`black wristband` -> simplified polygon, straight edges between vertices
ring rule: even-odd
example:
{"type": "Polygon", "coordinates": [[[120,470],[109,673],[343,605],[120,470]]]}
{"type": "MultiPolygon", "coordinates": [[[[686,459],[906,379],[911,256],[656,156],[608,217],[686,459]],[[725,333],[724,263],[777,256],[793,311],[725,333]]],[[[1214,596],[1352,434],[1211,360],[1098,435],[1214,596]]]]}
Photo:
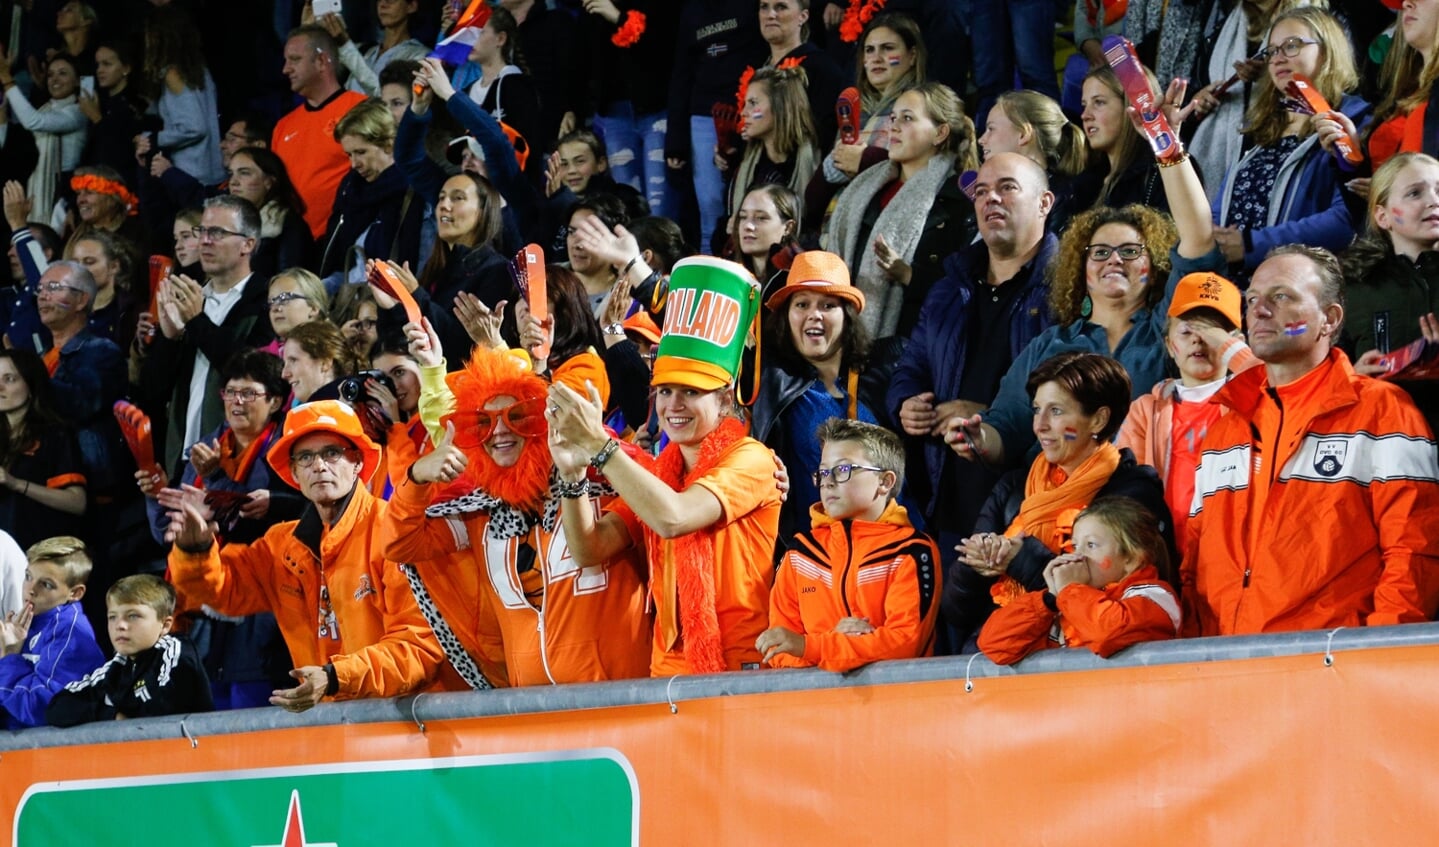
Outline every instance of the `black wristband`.
{"type": "Polygon", "coordinates": [[[332,697],[339,693],[339,683],[336,671],[333,663],[327,663],[324,668],[327,678],[327,683],[324,695],[332,697]]]}
{"type": "Polygon", "coordinates": [[[1042,595],[1042,600],[1045,606],[1053,612],[1058,612],[1057,600],[1055,594],[1046,589],[1042,595]]]}
{"type": "Polygon", "coordinates": [[[615,439],[611,438],[606,443],[596,454],[590,461],[590,465],[597,471],[601,471],[605,465],[619,448],[619,442],[615,439]]]}

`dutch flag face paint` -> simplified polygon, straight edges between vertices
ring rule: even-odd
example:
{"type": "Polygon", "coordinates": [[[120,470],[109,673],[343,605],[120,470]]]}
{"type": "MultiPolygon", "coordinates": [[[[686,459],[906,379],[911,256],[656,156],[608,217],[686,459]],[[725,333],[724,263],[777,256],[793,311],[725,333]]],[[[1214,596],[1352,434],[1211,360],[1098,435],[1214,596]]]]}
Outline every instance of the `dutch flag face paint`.
{"type": "Polygon", "coordinates": [[[1304,322],[1292,322],[1284,324],[1284,331],[1285,335],[1293,337],[1300,336],[1306,334],[1308,330],[1308,325],[1304,322]]]}

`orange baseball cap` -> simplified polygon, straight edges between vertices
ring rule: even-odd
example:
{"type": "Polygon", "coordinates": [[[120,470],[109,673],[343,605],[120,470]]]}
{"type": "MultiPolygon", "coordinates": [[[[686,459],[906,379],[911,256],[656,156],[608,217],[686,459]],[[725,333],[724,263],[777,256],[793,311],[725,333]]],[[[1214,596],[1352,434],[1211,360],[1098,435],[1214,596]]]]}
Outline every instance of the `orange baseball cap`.
{"type": "Polygon", "coordinates": [[[349,440],[362,456],[361,483],[367,485],[380,465],[381,450],[365,433],[360,420],[351,407],[338,400],[325,400],[303,404],[291,409],[286,417],[282,437],[273,444],[265,457],[278,476],[293,488],[300,489],[291,468],[290,451],[295,442],[309,434],[328,433],[349,440]]]}
{"type": "Polygon", "coordinates": [[[851,303],[859,312],[866,306],[864,293],[852,285],[849,268],[838,255],[824,251],[814,250],[800,253],[794,258],[788,272],[786,285],[773,293],[765,303],[765,307],[773,311],[780,309],[790,297],[802,290],[829,295],[851,303]]]}
{"type": "Polygon", "coordinates": [[[1196,308],[1205,307],[1216,310],[1229,320],[1235,328],[1241,328],[1243,311],[1240,291],[1231,281],[1211,272],[1199,272],[1186,275],[1179,281],[1168,310],[1168,316],[1179,317],[1196,308]]]}

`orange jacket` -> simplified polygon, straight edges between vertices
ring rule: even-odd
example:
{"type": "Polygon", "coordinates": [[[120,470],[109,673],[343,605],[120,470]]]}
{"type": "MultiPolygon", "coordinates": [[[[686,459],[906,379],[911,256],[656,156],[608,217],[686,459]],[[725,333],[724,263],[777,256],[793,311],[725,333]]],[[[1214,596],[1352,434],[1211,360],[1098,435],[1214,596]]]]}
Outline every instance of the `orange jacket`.
{"type": "Polygon", "coordinates": [[[194,601],[207,604],[223,614],[236,616],[273,611],[296,667],[333,663],[340,686],[339,699],[400,696],[426,686],[439,675],[445,656],[417,607],[409,585],[397,568],[382,558],[378,530],[386,506],[358,484],[336,526],[325,530],[316,512],[308,510],[299,521],[280,522],[252,545],[231,544],[194,555],[174,546],[169,555],[170,574],[178,589],[194,601]],[[319,633],[323,586],[328,591],[339,635],[319,633]]]}
{"type": "Polygon", "coordinates": [[[1012,664],[1037,651],[1054,647],[1087,647],[1104,659],[1125,648],[1141,642],[1174,639],[1180,630],[1180,605],[1172,587],[1161,580],[1153,564],[1140,567],[1124,579],[1101,590],[1084,584],[1070,584],[1056,596],[1047,591],[1030,591],[994,612],[982,627],[978,640],[979,649],[997,664],[1012,664]]]}
{"type": "Polygon", "coordinates": [[[768,662],[773,667],[815,667],[843,672],[877,660],[912,658],[931,655],[938,604],[939,555],[933,540],[911,526],[904,507],[891,500],[878,521],[833,520],[824,514],[820,503],[812,507],[812,530],[798,534],[779,565],[770,598],[770,626],[782,626],[805,637],[804,658],[779,653],[768,662]],[[835,625],[845,617],[866,618],[875,630],[861,636],[833,632],[835,625]]]}
{"type": "Polygon", "coordinates": [[[642,551],[631,550],[606,565],[580,569],[570,555],[560,524],[551,533],[538,524],[530,537],[536,548],[535,565],[543,576],[543,598],[537,607],[526,596],[526,587],[515,565],[519,539],[487,539],[489,515],[479,512],[442,518],[425,517],[433,486],[416,484],[397,468],[392,473],[398,480],[383,526],[384,551],[390,559],[415,564],[437,608],[466,651],[494,683],[521,686],[643,677],[648,674],[651,621],[645,610],[645,582],[642,551]]]}
{"type": "Polygon", "coordinates": [[[1235,378],[1214,398],[1231,409],[1205,437],[1181,571],[1187,634],[1231,634],[1429,621],[1439,604],[1439,534],[1433,530],[1439,514],[1439,459],[1430,429],[1402,388],[1355,374],[1346,355],[1335,348],[1318,368],[1288,385],[1270,388],[1265,369],[1254,369],[1235,378]]]}

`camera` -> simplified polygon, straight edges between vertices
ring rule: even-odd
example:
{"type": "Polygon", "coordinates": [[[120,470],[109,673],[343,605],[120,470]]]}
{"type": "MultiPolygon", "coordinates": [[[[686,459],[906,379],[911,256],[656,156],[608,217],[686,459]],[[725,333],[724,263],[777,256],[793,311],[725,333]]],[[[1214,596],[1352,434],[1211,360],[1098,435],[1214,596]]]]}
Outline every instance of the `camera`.
{"type": "Polygon", "coordinates": [[[394,382],[386,373],[380,370],[369,369],[361,371],[341,381],[338,386],[338,394],[341,400],[353,407],[364,400],[370,399],[365,389],[365,384],[367,380],[373,379],[394,394],[397,390],[394,382]]]}

